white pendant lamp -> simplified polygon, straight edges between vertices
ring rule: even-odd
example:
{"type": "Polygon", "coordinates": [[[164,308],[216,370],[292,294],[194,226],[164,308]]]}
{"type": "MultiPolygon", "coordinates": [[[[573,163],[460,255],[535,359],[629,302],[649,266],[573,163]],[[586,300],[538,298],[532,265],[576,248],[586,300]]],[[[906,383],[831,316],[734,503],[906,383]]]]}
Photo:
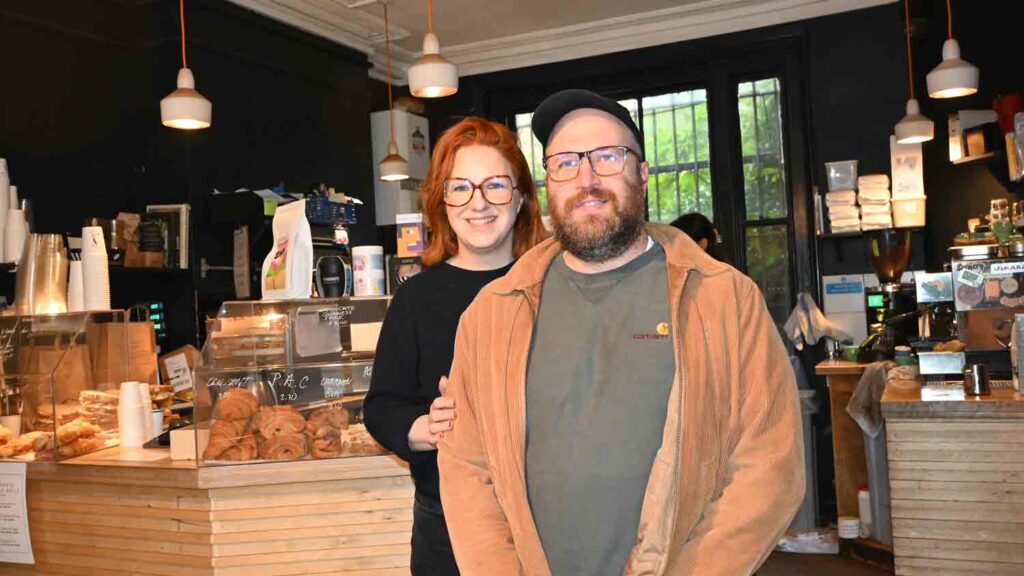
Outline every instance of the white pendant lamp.
{"type": "Polygon", "coordinates": [[[388,14],[388,0],[382,0],[384,8],[386,50],[388,95],[390,136],[388,148],[388,154],[380,163],[379,167],[380,179],[386,181],[398,181],[408,179],[409,175],[408,162],[399,154],[397,144],[394,137],[394,111],[392,91],[390,38],[388,14]]]}
{"type": "Polygon", "coordinates": [[[926,78],[929,95],[933,98],[952,98],[970,95],[978,91],[980,73],[979,69],[961,58],[959,43],[953,37],[952,25],[951,2],[947,0],[948,38],[944,43],[942,51],[943,61],[927,74],[926,78]]]}
{"type": "Polygon", "coordinates": [[[407,71],[410,91],[413,96],[425,98],[434,98],[450,96],[458,91],[458,71],[456,66],[444,58],[440,54],[439,40],[432,30],[432,0],[427,0],[428,24],[428,30],[423,39],[422,57],[407,71]]]}
{"type": "Polygon", "coordinates": [[[180,0],[180,11],[182,54],[183,67],[179,70],[177,78],[177,89],[160,101],[161,120],[163,125],[173,128],[187,130],[205,129],[211,125],[212,111],[212,103],[195,90],[195,82],[193,74],[187,65],[185,44],[186,40],[184,14],[184,0],[180,0]]]}
{"type": "Polygon", "coordinates": [[[906,105],[906,116],[895,125],[895,137],[897,142],[901,144],[919,143],[929,141],[934,138],[934,122],[921,114],[919,104],[914,95],[913,64],[910,31],[910,0],[904,0],[905,14],[905,29],[907,45],[908,65],[908,74],[910,97],[906,105]]]}

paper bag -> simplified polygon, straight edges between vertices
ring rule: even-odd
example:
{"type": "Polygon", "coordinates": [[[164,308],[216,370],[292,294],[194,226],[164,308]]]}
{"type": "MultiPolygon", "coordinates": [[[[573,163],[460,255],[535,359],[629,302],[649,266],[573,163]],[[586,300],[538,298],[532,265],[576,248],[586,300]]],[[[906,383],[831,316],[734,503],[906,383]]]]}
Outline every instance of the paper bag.
{"type": "Polygon", "coordinates": [[[138,228],[141,218],[139,214],[129,213],[119,213],[117,217],[117,227],[118,241],[124,248],[124,267],[144,267],[144,262],[143,253],[139,251],[138,232],[138,228]]]}
{"type": "Polygon", "coordinates": [[[70,400],[77,400],[81,391],[92,388],[92,376],[91,359],[86,345],[74,341],[69,335],[34,335],[29,342],[19,350],[18,371],[23,375],[19,378],[22,388],[22,397],[24,404],[23,416],[30,429],[41,429],[35,424],[38,405],[61,404],[70,400]]]}
{"type": "Polygon", "coordinates": [[[109,323],[96,323],[88,325],[89,350],[92,363],[93,379],[98,389],[117,388],[123,381],[136,381],[157,384],[157,358],[155,329],[152,322],[109,323]]]}

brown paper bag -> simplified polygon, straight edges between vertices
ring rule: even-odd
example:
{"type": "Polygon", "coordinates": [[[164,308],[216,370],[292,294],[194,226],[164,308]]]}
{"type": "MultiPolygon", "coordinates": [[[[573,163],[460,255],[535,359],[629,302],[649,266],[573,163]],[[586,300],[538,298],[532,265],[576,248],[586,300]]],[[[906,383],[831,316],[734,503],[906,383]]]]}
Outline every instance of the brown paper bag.
{"type": "Polygon", "coordinates": [[[130,373],[134,381],[145,382],[154,385],[158,384],[158,359],[155,328],[153,322],[149,321],[142,322],[128,322],[128,328],[130,339],[130,373]]]}
{"type": "Polygon", "coordinates": [[[118,213],[117,220],[117,231],[119,242],[124,248],[124,267],[144,267],[143,253],[139,251],[138,234],[138,228],[141,218],[139,214],[127,213],[118,213]]]}
{"type": "Polygon", "coordinates": [[[136,381],[157,384],[157,361],[155,329],[153,323],[147,322],[109,323],[95,323],[88,326],[87,330],[92,368],[93,379],[98,388],[119,387],[120,383],[126,381],[136,381]]]}
{"type": "Polygon", "coordinates": [[[34,336],[31,341],[19,350],[18,369],[21,374],[20,383],[23,387],[22,396],[24,403],[23,416],[29,429],[43,429],[36,423],[37,407],[44,404],[50,407],[49,413],[53,419],[52,404],[61,404],[70,400],[77,400],[81,391],[92,388],[92,375],[91,360],[87,346],[73,341],[69,335],[51,335],[34,336]]]}

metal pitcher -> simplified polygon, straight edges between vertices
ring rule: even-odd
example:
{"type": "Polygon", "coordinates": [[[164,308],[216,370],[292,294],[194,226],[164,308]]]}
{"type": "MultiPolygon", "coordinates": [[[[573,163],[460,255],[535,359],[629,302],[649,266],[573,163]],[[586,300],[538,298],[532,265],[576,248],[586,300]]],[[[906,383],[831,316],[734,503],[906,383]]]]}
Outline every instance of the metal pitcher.
{"type": "Polygon", "coordinates": [[[17,313],[25,315],[62,313],[67,311],[68,264],[68,255],[63,236],[59,234],[31,234],[25,244],[23,254],[17,269],[16,282],[15,307],[17,313]]]}

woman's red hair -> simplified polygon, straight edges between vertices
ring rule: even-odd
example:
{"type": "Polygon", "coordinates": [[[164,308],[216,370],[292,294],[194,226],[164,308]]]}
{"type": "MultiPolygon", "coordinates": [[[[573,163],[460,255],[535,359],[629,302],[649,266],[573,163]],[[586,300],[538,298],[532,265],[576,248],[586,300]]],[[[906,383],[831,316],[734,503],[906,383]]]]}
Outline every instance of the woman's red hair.
{"type": "Polygon", "coordinates": [[[517,258],[548,236],[542,222],[535,186],[530,169],[520,148],[517,135],[504,125],[478,117],[471,116],[462,120],[447,130],[438,141],[434,149],[428,174],[421,191],[424,197],[424,208],[431,231],[431,236],[422,256],[424,265],[431,266],[458,254],[458,240],[449,223],[443,198],[443,183],[450,176],[457,150],[467,146],[480,145],[495,148],[513,167],[513,178],[523,200],[523,205],[518,214],[513,227],[513,256],[517,258]]]}

